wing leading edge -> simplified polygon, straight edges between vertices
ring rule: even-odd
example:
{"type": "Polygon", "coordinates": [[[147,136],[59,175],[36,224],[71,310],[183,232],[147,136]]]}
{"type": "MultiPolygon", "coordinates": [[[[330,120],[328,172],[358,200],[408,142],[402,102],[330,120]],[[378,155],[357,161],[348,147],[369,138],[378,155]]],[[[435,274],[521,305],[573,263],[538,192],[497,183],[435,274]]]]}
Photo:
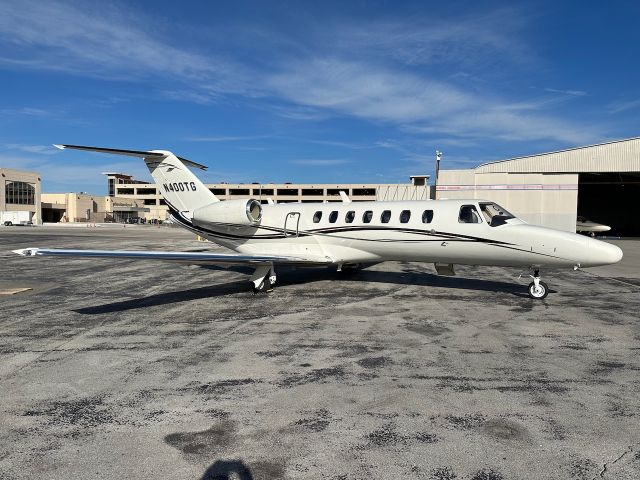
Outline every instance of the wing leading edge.
{"type": "Polygon", "coordinates": [[[74,257],[91,257],[173,261],[192,263],[205,263],[235,265],[253,265],[276,264],[305,265],[327,265],[334,262],[328,257],[312,256],[299,257],[291,256],[269,255],[233,254],[222,254],[202,252],[176,252],[109,250],[58,249],[38,248],[24,248],[12,252],[24,256],[51,256],[74,257]]]}

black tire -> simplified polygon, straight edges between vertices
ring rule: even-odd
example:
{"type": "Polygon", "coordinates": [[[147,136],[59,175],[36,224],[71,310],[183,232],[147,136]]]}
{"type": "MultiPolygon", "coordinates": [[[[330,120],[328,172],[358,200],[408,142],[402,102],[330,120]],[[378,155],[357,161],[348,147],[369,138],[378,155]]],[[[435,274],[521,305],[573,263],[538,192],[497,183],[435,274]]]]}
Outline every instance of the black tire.
{"type": "Polygon", "coordinates": [[[540,289],[537,293],[535,287],[535,283],[531,282],[528,287],[528,292],[531,299],[541,300],[547,297],[549,290],[548,285],[540,280],[539,285],[540,289]]]}

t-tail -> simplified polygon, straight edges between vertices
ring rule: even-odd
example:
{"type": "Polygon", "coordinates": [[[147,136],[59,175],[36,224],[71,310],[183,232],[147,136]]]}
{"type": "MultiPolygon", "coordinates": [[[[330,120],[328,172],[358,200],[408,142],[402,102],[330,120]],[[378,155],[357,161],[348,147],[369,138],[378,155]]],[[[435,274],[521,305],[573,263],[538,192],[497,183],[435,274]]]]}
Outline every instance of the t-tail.
{"type": "Polygon", "coordinates": [[[59,149],[72,149],[138,157],[143,159],[156,183],[172,214],[192,218],[194,211],[219,200],[193,173],[188,167],[193,167],[206,170],[205,166],[177,156],[170,151],[160,150],[144,151],[126,150],[74,145],[54,145],[59,149]]]}

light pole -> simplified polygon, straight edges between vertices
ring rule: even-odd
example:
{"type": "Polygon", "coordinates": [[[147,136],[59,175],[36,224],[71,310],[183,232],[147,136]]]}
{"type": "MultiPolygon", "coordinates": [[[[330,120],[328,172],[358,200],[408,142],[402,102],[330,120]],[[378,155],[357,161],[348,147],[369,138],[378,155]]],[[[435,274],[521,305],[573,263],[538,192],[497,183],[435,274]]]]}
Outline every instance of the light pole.
{"type": "Polygon", "coordinates": [[[443,154],[441,151],[437,150],[435,152],[435,161],[436,159],[435,168],[435,184],[437,187],[439,174],[440,166],[440,162],[443,154]]]}

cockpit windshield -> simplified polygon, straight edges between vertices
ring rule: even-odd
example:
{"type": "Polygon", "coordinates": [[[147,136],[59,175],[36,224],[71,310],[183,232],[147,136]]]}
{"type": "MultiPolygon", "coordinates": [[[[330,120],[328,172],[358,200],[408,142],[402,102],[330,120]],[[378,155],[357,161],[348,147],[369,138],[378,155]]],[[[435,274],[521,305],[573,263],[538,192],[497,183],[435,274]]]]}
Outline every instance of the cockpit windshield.
{"type": "Polygon", "coordinates": [[[489,202],[481,202],[479,204],[481,211],[485,218],[488,224],[493,227],[505,224],[507,220],[512,219],[516,217],[502,207],[495,203],[489,202]]]}

